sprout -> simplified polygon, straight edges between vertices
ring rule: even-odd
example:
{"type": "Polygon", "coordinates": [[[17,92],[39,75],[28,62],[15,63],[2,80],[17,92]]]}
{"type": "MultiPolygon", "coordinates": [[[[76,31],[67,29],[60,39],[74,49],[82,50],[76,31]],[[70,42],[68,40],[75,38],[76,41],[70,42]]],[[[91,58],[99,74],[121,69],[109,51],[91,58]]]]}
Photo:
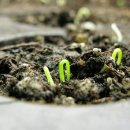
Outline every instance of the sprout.
{"type": "Polygon", "coordinates": [[[71,76],[70,71],[70,62],[67,60],[66,59],[62,60],[59,64],[59,68],[60,80],[61,82],[65,82],[65,73],[66,75],[66,80],[69,81],[70,79],[70,74],[71,76]],[[66,65],[66,71],[64,71],[64,65],[66,65]]]}
{"type": "Polygon", "coordinates": [[[117,40],[118,42],[122,42],[123,41],[123,37],[121,32],[115,23],[114,23],[110,25],[112,26],[111,27],[113,31],[114,31],[117,36],[117,40]]]}
{"type": "Polygon", "coordinates": [[[48,81],[48,82],[51,86],[55,86],[54,82],[49,71],[48,67],[44,66],[43,69],[48,81]]]}
{"type": "Polygon", "coordinates": [[[122,58],[122,50],[120,48],[116,48],[113,52],[112,57],[114,60],[115,62],[116,60],[116,56],[117,58],[117,62],[115,63],[119,66],[121,64],[122,58]]]}
{"type": "Polygon", "coordinates": [[[56,0],[56,3],[60,6],[65,6],[67,2],[67,0],[56,0]]]}
{"type": "Polygon", "coordinates": [[[79,9],[77,14],[75,18],[75,24],[79,24],[83,18],[87,18],[90,17],[91,14],[89,9],[85,7],[83,7],[79,9]]]}

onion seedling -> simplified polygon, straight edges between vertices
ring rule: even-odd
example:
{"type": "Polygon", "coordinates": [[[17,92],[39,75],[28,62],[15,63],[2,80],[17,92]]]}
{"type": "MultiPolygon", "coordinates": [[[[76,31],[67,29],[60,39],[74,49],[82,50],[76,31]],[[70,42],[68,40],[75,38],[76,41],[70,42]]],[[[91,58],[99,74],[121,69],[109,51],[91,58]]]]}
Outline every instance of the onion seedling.
{"type": "Polygon", "coordinates": [[[91,14],[89,9],[85,7],[83,7],[79,9],[76,15],[75,20],[75,24],[79,24],[83,18],[87,18],[90,17],[91,14]]]}
{"type": "Polygon", "coordinates": [[[62,60],[59,64],[59,68],[60,80],[61,82],[65,82],[65,73],[66,75],[66,80],[69,81],[71,76],[70,71],[70,62],[67,60],[66,59],[62,60]],[[65,71],[64,69],[64,65],[66,69],[65,71]]]}
{"type": "Polygon", "coordinates": [[[117,40],[118,42],[122,42],[123,41],[123,37],[121,32],[117,25],[114,23],[112,23],[111,26],[112,30],[114,31],[117,36],[117,40]]]}
{"type": "Polygon", "coordinates": [[[112,57],[118,66],[121,65],[122,59],[122,50],[119,48],[117,48],[113,51],[112,56],[112,57]],[[117,58],[117,63],[116,60],[116,56],[117,58]]]}
{"type": "Polygon", "coordinates": [[[48,67],[44,66],[43,69],[48,81],[48,82],[51,86],[55,86],[54,82],[51,75],[49,70],[48,67]]]}

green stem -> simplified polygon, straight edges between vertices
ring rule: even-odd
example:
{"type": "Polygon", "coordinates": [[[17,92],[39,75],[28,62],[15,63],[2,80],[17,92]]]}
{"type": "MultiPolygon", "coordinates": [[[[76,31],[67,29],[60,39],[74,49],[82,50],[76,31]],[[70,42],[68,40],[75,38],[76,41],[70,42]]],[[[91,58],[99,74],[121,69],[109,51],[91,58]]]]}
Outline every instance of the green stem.
{"type": "Polygon", "coordinates": [[[75,21],[75,24],[79,24],[81,22],[82,18],[88,18],[91,14],[90,10],[88,8],[84,7],[83,7],[79,9],[76,15],[75,19],[74,23],[75,21]]]}
{"type": "Polygon", "coordinates": [[[43,69],[48,81],[48,82],[51,86],[55,86],[54,82],[51,75],[49,70],[48,67],[44,66],[43,69]]]}
{"type": "Polygon", "coordinates": [[[70,72],[70,64],[68,60],[65,59],[63,60],[59,63],[59,68],[60,80],[61,82],[65,82],[65,73],[66,75],[66,80],[69,81],[71,76],[69,75],[71,75],[70,72]],[[64,68],[64,64],[66,67],[66,73],[64,69],[64,68]]]}
{"type": "Polygon", "coordinates": [[[120,48],[116,48],[113,52],[112,57],[114,60],[115,62],[116,60],[116,56],[117,58],[117,62],[115,63],[119,66],[121,64],[122,58],[122,50],[120,48]]]}

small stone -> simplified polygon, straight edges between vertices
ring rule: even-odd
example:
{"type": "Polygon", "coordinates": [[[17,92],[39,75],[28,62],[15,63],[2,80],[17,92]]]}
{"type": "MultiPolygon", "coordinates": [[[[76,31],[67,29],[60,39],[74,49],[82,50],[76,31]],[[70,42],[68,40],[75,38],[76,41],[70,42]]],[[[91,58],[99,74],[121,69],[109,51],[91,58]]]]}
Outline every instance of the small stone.
{"type": "Polygon", "coordinates": [[[101,49],[99,48],[93,48],[93,53],[97,55],[99,55],[101,53],[101,49]]]}
{"type": "Polygon", "coordinates": [[[69,32],[76,32],[77,28],[75,25],[75,24],[70,23],[69,25],[68,23],[66,27],[69,32]]]}
{"type": "Polygon", "coordinates": [[[113,78],[109,77],[108,76],[107,81],[108,86],[112,85],[112,79],[113,78]]]}
{"type": "Polygon", "coordinates": [[[81,24],[81,29],[87,31],[95,32],[96,30],[96,25],[92,22],[86,22],[81,24]]]}
{"type": "Polygon", "coordinates": [[[75,103],[75,102],[74,98],[70,97],[66,97],[66,99],[65,97],[62,103],[65,105],[74,105],[75,103]]]}
{"type": "Polygon", "coordinates": [[[122,81],[122,85],[127,89],[130,89],[130,78],[124,78],[122,81]]]}

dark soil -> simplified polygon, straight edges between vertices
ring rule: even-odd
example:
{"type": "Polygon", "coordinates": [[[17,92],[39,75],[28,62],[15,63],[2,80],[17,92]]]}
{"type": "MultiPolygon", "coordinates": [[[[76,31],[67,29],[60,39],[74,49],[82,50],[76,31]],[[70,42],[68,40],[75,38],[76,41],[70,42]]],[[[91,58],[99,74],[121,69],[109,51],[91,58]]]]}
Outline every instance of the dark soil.
{"type": "MultiPolygon", "coordinates": [[[[73,34],[74,35],[70,34],[68,39],[60,41],[62,46],[58,47],[54,42],[46,43],[28,43],[20,44],[13,46],[8,46],[0,49],[0,78],[1,94],[3,95],[17,97],[15,98],[31,101],[40,101],[48,103],[65,104],[72,104],[101,103],[109,101],[116,101],[120,99],[130,97],[130,71],[129,64],[130,66],[129,50],[127,45],[119,44],[115,44],[111,38],[107,36],[103,35],[101,36],[91,31],[85,32],[82,30],[73,34]],[[64,83],[60,83],[59,77],[58,66],[59,62],[63,59],[68,59],[71,64],[71,81],[64,83]],[[112,51],[119,46],[123,51],[123,59],[122,64],[120,67],[115,64],[111,57],[112,51]],[[55,87],[49,85],[43,70],[45,64],[49,69],[56,85],[55,87]],[[85,34],[87,38],[83,39],[79,39],[78,34],[85,34]],[[72,41],[76,41],[78,37],[78,40],[85,40],[84,43],[72,43],[72,41]],[[103,51],[99,52],[92,51],[94,47],[99,48],[103,51]],[[107,68],[102,72],[104,65],[107,65],[107,68]]],[[[44,41],[46,42],[52,41],[48,39],[44,41]]]]}
{"type": "MultiPolygon", "coordinates": [[[[74,20],[76,12],[72,11],[63,10],[60,12],[54,11],[48,15],[36,14],[30,15],[18,16],[12,17],[17,21],[30,24],[46,26],[55,26],[64,28],[67,32],[68,36],[67,38],[55,37],[51,37],[43,38],[41,42],[17,43],[17,45],[7,46],[0,49],[0,94],[6,96],[15,97],[18,99],[35,102],[38,101],[44,103],[67,104],[67,105],[82,104],[91,104],[104,103],[112,101],[116,101],[130,97],[130,60],[129,56],[130,52],[129,44],[118,43],[109,35],[103,34],[105,33],[99,34],[96,30],[88,28],[88,30],[82,26],[76,26],[74,23],[74,20]],[[59,78],[58,65],[63,58],[69,60],[71,67],[71,79],[69,82],[61,83],[59,78]],[[121,66],[117,66],[111,56],[113,51],[116,48],[120,48],[123,52],[123,57],[121,66]],[[51,87],[48,83],[45,75],[43,69],[44,65],[48,67],[51,73],[53,79],[56,85],[51,87]],[[93,48],[98,48],[97,51],[93,48]]],[[[81,25],[86,21],[90,21],[94,23],[96,28],[96,23],[100,21],[100,23],[104,22],[104,19],[99,19],[93,15],[88,18],[81,21],[81,25]]]]}

